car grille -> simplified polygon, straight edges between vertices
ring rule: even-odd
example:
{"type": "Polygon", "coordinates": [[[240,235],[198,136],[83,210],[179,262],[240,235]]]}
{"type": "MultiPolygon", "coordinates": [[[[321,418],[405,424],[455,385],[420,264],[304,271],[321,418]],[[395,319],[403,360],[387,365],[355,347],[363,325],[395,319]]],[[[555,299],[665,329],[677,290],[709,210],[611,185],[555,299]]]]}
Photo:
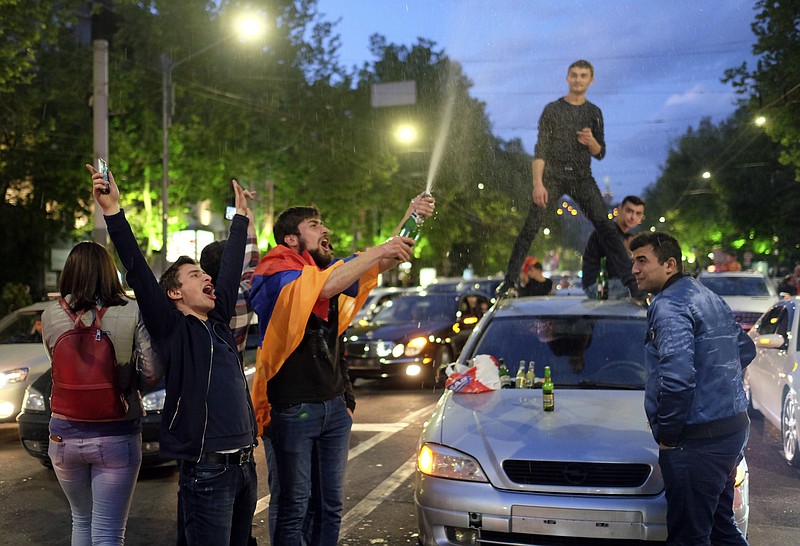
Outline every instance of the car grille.
{"type": "Polygon", "coordinates": [[[507,460],[503,462],[503,468],[509,478],[516,483],[533,485],[589,487],[624,488],[633,488],[642,486],[650,476],[651,470],[650,466],[645,464],[598,463],[549,461],[507,460]]]}
{"type": "Polygon", "coordinates": [[[613,539],[608,539],[581,537],[568,537],[550,536],[516,533],[509,533],[488,531],[481,529],[478,541],[478,545],[489,546],[520,546],[524,545],[547,546],[657,546],[666,542],[656,541],[613,539]]]}
{"type": "Polygon", "coordinates": [[[388,356],[396,343],[389,341],[374,341],[365,343],[359,342],[347,343],[345,347],[346,349],[346,355],[358,358],[378,358],[388,356]]]}

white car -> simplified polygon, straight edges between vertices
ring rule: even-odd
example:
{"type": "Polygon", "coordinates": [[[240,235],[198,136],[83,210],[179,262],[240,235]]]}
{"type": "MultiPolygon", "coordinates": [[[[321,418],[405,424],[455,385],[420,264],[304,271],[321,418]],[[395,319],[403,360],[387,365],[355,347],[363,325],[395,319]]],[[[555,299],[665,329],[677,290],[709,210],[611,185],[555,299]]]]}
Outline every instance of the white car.
{"type": "Polygon", "coordinates": [[[756,345],[757,354],[754,360],[746,369],[746,382],[752,407],[757,410],[772,424],[781,431],[783,454],[789,464],[800,467],[800,445],[798,441],[798,419],[800,419],[800,400],[798,396],[798,383],[800,379],[798,341],[800,333],[800,297],[791,297],[780,301],[766,312],[749,332],[756,345]]]}
{"type": "Polygon", "coordinates": [[[26,388],[51,367],[42,341],[40,318],[43,310],[53,302],[39,302],[14,311],[0,320],[0,422],[13,422],[20,411],[26,388]]]}
{"type": "MultiPolygon", "coordinates": [[[[658,462],[658,447],[649,429],[644,409],[646,310],[628,301],[599,301],[570,297],[501,299],[477,325],[459,357],[461,364],[480,354],[503,359],[513,377],[520,361],[534,361],[535,376],[542,378],[545,364],[550,366],[555,387],[555,410],[544,412],[541,389],[502,389],[470,395],[445,391],[421,435],[418,454],[415,499],[421,546],[506,545],[609,545],[663,543],[667,536],[664,485],[658,462]]],[[[734,510],[740,530],[747,534],[749,477],[745,460],[737,468],[734,510]]]]}
{"type": "Polygon", "coordinates": [[[698,275],[697,280],[724,299],[733,312],[736,319],[745,330],[749,330],[760,316],[772,305],[778,301],[779,296],[775,287],[769,279],[761,273],[753,271],[741,271],[739,272],[703,272],[698,275]]]}

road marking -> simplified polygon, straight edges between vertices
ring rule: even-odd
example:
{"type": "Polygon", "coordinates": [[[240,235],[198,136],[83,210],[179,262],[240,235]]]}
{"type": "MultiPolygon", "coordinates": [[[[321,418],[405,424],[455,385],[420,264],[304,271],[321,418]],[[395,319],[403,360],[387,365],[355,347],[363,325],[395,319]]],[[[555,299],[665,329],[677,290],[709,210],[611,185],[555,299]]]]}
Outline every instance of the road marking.
{"type": "MultiPolygon", "coordinates": [[[[374,489],[352,509],[345,514],[342,523],[342,530],[346,521],[354,521],[350,524],[350,528],[377,507],[387,496],[412,474],[415,468],[416,453],[380,485],[374,489]],[[349,516],[359,508],[358,519],[352,519],[357,516],[349,516]],[[403,476],[395,486],[391,485],[399,476],[403,476]],[[374,499],[378,499],[378,503],[373,503],[374,499]],[[377,495],[375,491],[383,491],[377,495]]],[[[395,423],[354,423],[351,430],[355,432],[379,432],[373,436],[348,451],[348,461],[375,446],[400,431],[405,429],[415,420],[422,416],[430,415],[437,404],[432,404],[408,414],[402,421],[395,423]]],[[[269,493],[264,497],[258,500],[254,514],[258,514],[268,509],[270,497],[269,493]]]]}
{"type": "Polygon", "coordinates": [[[340,537],[346,536],[350,531],[374,510],[415,472],[416,454],[415,454],[401,465],[395,472],[365,496],[359,503],[346,513],[342,520],[340,530],[340,537]]]}

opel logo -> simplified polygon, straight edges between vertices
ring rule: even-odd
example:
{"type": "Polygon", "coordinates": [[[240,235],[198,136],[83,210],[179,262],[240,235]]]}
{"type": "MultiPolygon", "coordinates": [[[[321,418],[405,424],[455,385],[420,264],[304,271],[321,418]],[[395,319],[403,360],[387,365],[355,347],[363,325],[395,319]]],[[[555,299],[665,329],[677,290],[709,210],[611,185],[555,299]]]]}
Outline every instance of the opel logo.
{"type": "Polygon", "coordinates": [[[571,463],[565,467],[562,473],[566,482],[572,485],[580,485],[584,483],[588,476],[588,472],[584,465],[580,463],[571,463]]]}

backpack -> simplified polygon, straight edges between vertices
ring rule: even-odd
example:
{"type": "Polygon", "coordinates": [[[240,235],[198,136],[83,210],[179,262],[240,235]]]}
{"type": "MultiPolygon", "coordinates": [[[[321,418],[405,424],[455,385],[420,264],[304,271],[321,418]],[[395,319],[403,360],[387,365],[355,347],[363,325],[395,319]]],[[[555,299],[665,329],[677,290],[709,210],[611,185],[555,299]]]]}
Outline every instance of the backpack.
{"type": "Polygon", "coordinates": [[[128,408],[126,398],[120,387],[117,371],[116,353],[108,333],[101,330],[101,320],[107,309],[103,307],[96,312],[95,320],[87,327],[73,311],[62,297],[59,302],[61,306],[74,323],[73,328],[63,333],[56,339],[52,353],[52,374],[53,384],[51,398],[51,409],[53,413],[61,415],[69,420],[84,421],[108,421],[119,420],[126,415],[128,408]]]}

